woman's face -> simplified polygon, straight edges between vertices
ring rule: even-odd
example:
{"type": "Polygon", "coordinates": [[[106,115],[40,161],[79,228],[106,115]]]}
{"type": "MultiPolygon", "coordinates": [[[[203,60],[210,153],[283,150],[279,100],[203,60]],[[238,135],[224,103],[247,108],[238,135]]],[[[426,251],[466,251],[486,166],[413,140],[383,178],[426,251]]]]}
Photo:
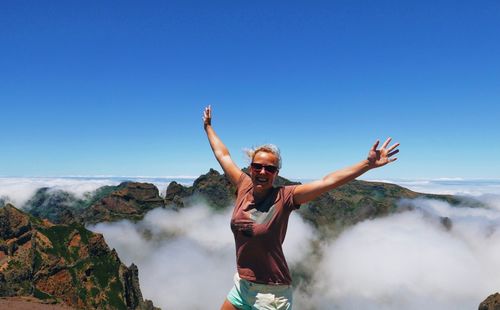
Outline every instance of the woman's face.
{"type": "Polygon", "coordinates": [[[254,186],[254,190],[259,191],[265,191],[272,188],[274,180],[278,174],[278,160],[276,156],[272,153],[264,151],[258,151],[254,156],[252,162],[250,166],[250,175],[254,186]]]}

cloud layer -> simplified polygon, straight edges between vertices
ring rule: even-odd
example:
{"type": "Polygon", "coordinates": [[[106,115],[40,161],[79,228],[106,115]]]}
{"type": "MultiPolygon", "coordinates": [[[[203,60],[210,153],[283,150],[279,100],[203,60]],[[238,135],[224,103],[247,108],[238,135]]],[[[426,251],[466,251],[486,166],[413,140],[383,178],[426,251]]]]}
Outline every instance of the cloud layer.
{"type": "Polygon", "coordinates": [[[48,187],[55,190],[63,190],[74,194],[78,197],[83,197],[83,193],[93,191],[102,186],[109,185],[118,185],[120,181],[109,179],[61,178],[0,178],[0,197],[5,197],[7,201],[20,208],[35,194],[37,190],[43,187],[48,187]]]}
{"type": "Polygon", "coordinates": [[[46,187],[56,190],[61,190],[72,193],[78,198],[82,198],[84,193],[94,191],[98,188],[107,185],[117,185],[126,180],[152,183],[159,189],[160,195],[164,195],[168,184],[175,179],[179,183],[185,185],[192,185],[193,178],[185,178],[177,179],[174,177],[87,177],[66,177],[52,178],[48,177],[30,178],[12,178],[0,177],[0,198],[4,198],[9,202],[20,208],[35,194],[38,189],[46,187]]]}
{"type": "Polygon", "coordinates": [[[338,238],[327,245],[323,249],[324,256],[320,264],[316,267],[313,287],[309,288],[311,293],[307,300],[301,300],[304,309],[475,309],[483,299],[492,293],[500,290],[500,234],[499,230],[500,214],[497,210],[479,210],[468,208],[454,208],[442,202],[426,200],[413,201],[416,210],[360,223],[347,230],[338,238]],[[449,230],[440,221],[444,215],[452,220],[452,226],[449,230]]]}
{"type": "MultiPolygon", "coordinates": [[[[233,237],[229,225],[230,209],[223,213],[216,213],[202,204],[184,209],[179,212],[161,209],[151,210],[141,222],[134,224],[128,221],[109,224],[101,223],[89,228],[103,234],[108,244],[117,250],[121,259],[127,264],[134,262],[139,268],[141,289],[145,298],[153,300],[157,306],[167,309],[217,309],[221,305],[232,286],[232,279],[236,269],[233,237]]],[[[291,219],[284,251],[291,265],[301,261],[310,251],[310,245],[314,235],[311,228],[297,216],[291,219]]]]}

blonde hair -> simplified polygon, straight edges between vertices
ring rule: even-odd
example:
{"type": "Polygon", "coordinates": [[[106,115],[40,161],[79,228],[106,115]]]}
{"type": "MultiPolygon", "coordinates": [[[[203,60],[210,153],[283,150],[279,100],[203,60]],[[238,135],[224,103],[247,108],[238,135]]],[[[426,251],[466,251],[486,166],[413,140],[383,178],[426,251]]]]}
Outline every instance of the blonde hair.
{"type": "Polygon", "coordinates": [[[274,154],[276,156],[278,163],[277,162],[278,168],[279,169],[281,169],[282,161],[279,148],[276,145],[272,144],[266,144],[248,149],[244,149],[244,151],[251,163],[258,152],[266,152],[274,154]]]}

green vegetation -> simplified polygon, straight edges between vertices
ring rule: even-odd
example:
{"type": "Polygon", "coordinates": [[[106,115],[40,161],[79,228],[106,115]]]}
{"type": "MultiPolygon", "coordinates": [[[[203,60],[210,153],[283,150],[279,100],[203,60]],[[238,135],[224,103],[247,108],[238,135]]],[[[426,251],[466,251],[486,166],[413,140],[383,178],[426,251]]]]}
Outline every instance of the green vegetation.
{"type": "Polygon", "coordinates": [[[99,289],[95,287],[92,287],[90,291],[90,294],[92,298],[95,298],[99,293],[99,289]]]}
{"type": "Polygon", "coordinates": [[[34,290],[33,294],[36,298],[44,300],[48,299],[52,299],[55,298],[51,295],[41,291],[36,288],[34,288],[34,290]]]}
{"type": "Polygon", "coordinates": [[[42,259],[40,253],[37,251],[35,251],[34,255],[34,259],[33,266],[34,272],[38,271],[40,268],[42,264],[42,259]]]}
{"type": "Polygon", "coordinates": [[[13,259],[8,262],[8,266],[7,269],[19,269],[24,265],[19,261],[13,259]]]}
{"type": "Polygon", "coordinates": [[[81,209],[84,209],[89,207],[97,202],[103,198],[110,195],[111,193],[124,187],[125,187],[124,183],[122,183],[118,186],[103,186],[99,188],[93,192],[86,193],[84,196],[85,198],[78,207],[81,209]]]}
{"type": "MultiPolygon", "coordinates": [[[[47,227],[41,220],[20,211],[14,214],[22,223],[29,222],[27,227],[33,230],[28,236],[33,236],[37,233],[46,237],[50,242],[51,246],[43,242],[36,243],[32,250],[25,248],[17,248],[12,257],[8,258],[7,266],[2,272],[0,296],[9,295],[25,296],[30,295],[43,300],[56,302],[63,299],[69,301],[74,306],[80,306],[84,308],[107,309],[127,309],[126,302],[124,298],[125,288],[120,279],[119,272],[122,265],[114,252],[109,251],[103,240],[80,224],[58,225],[47,227]],[[46,285],[51,285],[55,281],[63,281],[64,286],[59,289],[57,284],[53,295],[35,287],[40,280],[46,285]],[[75,236],[79,236],[79,241],[72,246],[68,245],[75,236]],[[60,270],[65,271],[62,278],[55,276],[60,270]],[[84,252],[82,247],[87,247],[84,252]],[[8,287],[8,291],[3,290],[8,287]]],[[[0,241],[3,251],[8,250],[6,242],[14,241],[14,249],[16,249],[16,241],[11,238],[5,241],[3,237],[0,241]]],[[[4,211],[0,216],[6,216],[4,211]]],[[[22,239],[23,245],[27,241],[22,239]]],[[[9,224],[8,220],[2,222],[9,224]]]]}
{"type": "Polygon", "coordinates": [[[109,282],[114,278],[118,278],[119,262],[115,261],[114,258],[109,255],[104,256],[106,257],[101,257],[97,258],[93,257],[91,259],[92,265],[94,266],[94,270],[93,274],[96,278],[97,282],[101,288],[106,288],[109,282]]]}
{"type": "Polygon", "coordinates": [[[85,302],[87,302],[87,290],[83,287],[79,287],[78,290],[78,295],[81,300],[85,302]]]}
{"type": "Polygon", "coordinates": [[[115,309],[126,309],[126,306],[122,298],[122,296],[121,292],[123,291],[123,287],[119,281],[116,277],[110,284],[110,289],[108,292],[108,299],[110,306],[111,306],[115,309]]]}
{"type": "Polygon", "coordinates": [[[39,228],[40,232],[44,234],[51,242],[53,247],[47,249],[47,252],[56,256],[60,256],[68,260],[70,259],[67,244],[69,236],[73,230],[72,227],[64,225],[58,225],[48,228],[39,228]]]}

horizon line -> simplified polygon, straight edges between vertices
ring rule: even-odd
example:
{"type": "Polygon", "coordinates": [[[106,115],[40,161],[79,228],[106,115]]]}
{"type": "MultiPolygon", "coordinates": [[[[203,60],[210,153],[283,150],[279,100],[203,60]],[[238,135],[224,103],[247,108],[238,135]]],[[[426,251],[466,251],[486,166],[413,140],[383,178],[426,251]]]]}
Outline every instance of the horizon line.
{"type": "MultiPolygon", "coordinates": [[[[30,178],[34,179],[41,178],[71,178],[75,179],[82,178],[93,178],[97,179],[116,178],[120,178],[127,179],[125,178],[148,179],[195,179],[205,174],[201,174],[197,176],[189,175],[160,175],[156,176],[134,175],[71,175],[39,176],[24,176],[0,175],[0,178],[6,179],[9,178],[30,178]]],[[[500,181],[500,178],[471,178],[453,177],[425,178],[419,177],[421,178],[356,178],[359,180],[375,182],[386,182],[397,181],[401,182],[408,181],[481,181],[500,181]]],[[[286,177],[292,180],[314,180],[318,178],[304,177],[286,177]]]]}

